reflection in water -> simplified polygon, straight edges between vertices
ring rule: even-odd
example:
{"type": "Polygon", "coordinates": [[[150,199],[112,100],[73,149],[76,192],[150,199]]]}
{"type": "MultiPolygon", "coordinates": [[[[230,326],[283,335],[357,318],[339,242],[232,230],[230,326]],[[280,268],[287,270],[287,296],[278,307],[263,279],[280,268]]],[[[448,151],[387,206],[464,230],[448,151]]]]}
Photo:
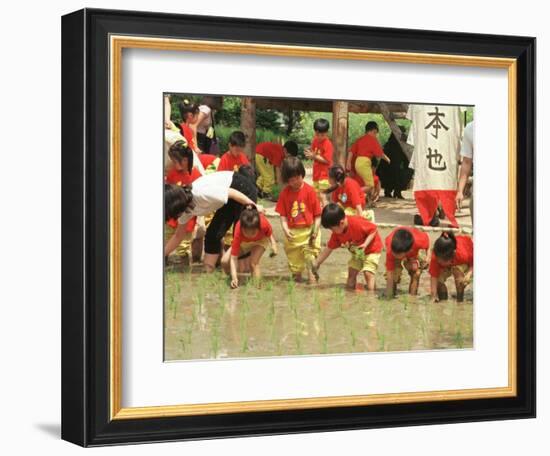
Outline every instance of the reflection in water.
{"type": "MultiPolygon", "coordinates": [[[[404,275],[400,287],[401,293],[393,300],[381,299],[361,289],[353,292],[344,289],[347,272],[348,252],[339,248],[320,270],[320,283],[316,285],[296,284],[288,279],[288,272],[284,252],[273,258],[262,257],[263,282],[260,289],[244,278],[238,290],[231,290],[227,278],[220,273],[206,275],[200,266],[187,267],[171,266],[166,268],[165,281],[165,360],[172,360],[324,354],[460,348],[471,348],[473,344],[473,307],[471,287],[466,290],[465,301],[459,304],[453,299],[439,303],[431,303],[429,299],[429,277],[427,273],[422,274],[418,297],[408,296],[408,276],[404,275]]],[[[384,253],[380,261],[377,284],[379,290],[386,284],[383,274],[385,257],[384,253]]],[[[280,240],[277,221],[273,225],[280,240]]],[[[454,290],[454,284],[449,280],[449,291],[454,290]]],[[[323,231],[323,239],[328,239],[328,233],[323,231]]],[[[381,236],[388,233],[381,229],[381,236]]]]}

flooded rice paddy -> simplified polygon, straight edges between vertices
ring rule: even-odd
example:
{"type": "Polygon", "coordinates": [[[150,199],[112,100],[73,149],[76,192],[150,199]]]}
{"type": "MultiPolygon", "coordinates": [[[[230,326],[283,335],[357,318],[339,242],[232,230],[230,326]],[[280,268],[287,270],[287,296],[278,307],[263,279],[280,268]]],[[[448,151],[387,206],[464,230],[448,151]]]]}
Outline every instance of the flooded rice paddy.
{"type": "MultiPolygon", "coordinates": [[[[279,242],[279,255],[271,259],[265,253],[261,262],[263,277],[260,289],[249,280],[246,275],[240,276],[241,286],[235,290],[230,289],[228,279],[220,270],[213,274],[204,274],[201,264],[171,265],[165,268],[165,361],[201,359],[286,356],[467,348],[473,348],[473,305],[471,284],[466,290],[464,303],[457,303],[454,297],[454,282],[447,280],[450,300],[431,304],[429,296],[429,276],[426,271],[422,274],[418,297],[410,297],[407,292],[409,280],[407,273],[403,274],[397,297],[390,300],[380,297],[385,287],[384,271],[385,251],[381,257],[377,277],[377,291],[371,295],[361,288],[355,291],[346,291],[345,286],[349,253],[344,249],[336,250],[320,269],[320,282],[314,285],[290,281],[283,245],[279,242]]],[[[279,220],[271,219],[276,238],[282,239],[279,220]]],[[[325,243],[329,236],[329,232],[323,229],[322,238],[325,243]]],[[[386,237],[390,229],[379,229],[381,236],[386,237]]],[[[438,234],[429,233],[433,241],[438,234]]]]}

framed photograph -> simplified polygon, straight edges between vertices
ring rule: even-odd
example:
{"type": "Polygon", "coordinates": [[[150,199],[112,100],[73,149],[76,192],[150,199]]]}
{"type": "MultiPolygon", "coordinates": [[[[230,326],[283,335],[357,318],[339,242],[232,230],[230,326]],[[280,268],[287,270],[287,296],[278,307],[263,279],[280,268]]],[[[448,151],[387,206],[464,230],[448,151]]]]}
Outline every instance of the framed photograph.
{"type": "Polygon", "coordinates": [[[62,438],[84,446],[535,417],[535,38],[87,9],[65,15],[62,20],[62,250],[62,438]]]}

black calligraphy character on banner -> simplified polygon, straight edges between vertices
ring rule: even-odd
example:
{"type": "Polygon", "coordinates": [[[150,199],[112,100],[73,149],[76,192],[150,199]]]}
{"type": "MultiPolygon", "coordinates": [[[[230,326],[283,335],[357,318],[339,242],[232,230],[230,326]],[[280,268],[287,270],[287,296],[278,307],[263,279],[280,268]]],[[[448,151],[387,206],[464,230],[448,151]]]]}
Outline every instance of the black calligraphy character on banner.
{"type": "Polygon", "coordinates": [[[445,113],[440,113],[437,105],[435,108],[435,112],[428,112],[428,116],[432,116],[434,117],[425,127],[425,129],[431,128],[435,129],[435,133],[430,134],[436,139],[438,139],[438,135],[439,129],[443,128],[448,131],[450,129],[443,122],[441,118],[445,117],[445,113]]]}
{"type": "Polygon", "coordinates": [[[443,159],[443,155],[439,153],[437,149],[428,148],[428,154],[425,156],[428,160],[428,166],[431,170],[438,171],[446,171],[446,163],[443,159]],[[435,162],[432,165],[432,159],[435,162]]]}

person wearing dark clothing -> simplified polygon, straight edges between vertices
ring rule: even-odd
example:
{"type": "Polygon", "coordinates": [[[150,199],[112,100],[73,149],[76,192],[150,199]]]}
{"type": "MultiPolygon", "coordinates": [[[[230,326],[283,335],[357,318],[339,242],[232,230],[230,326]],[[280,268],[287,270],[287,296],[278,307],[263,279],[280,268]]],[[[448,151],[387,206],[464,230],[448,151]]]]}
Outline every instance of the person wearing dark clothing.
{"type": "Polygon", "coordinates": [[[384,189],[384,196],[398,198],[403,198],[401,192],[407,188],[413,175],[413,170],[408,167],[409,160],[403,151],[393,132],[383,148],[384,152],[390,159],[390,163],[381,160],[376,172],[380,179],[382,188],[384,189]]]}

